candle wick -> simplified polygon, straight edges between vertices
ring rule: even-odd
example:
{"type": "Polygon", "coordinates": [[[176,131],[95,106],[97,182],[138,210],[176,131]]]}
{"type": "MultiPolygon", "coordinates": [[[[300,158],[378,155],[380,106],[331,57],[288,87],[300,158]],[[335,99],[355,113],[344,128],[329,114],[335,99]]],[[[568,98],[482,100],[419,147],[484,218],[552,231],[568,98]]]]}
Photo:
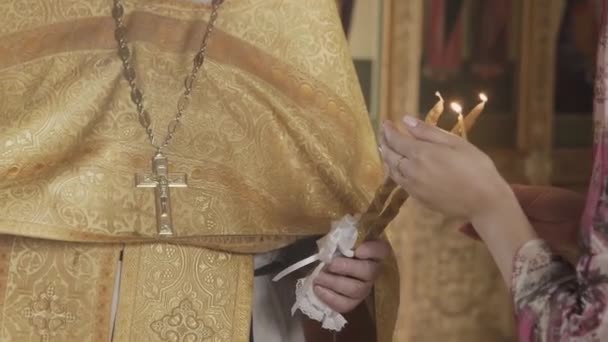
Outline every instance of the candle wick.
{"type": "Polygon", "coordinates": [[[435,94],[436,98],[437,96],[441,102],[444,102],[444,100],[441,95],[439,91],[436,91],[435,94]]]}
{"type": "Polygon", "coordinates": [[[462,109],[461,105],[455,102],[452,102],[450,105],[451,109],[458,114],[462,114],[462,109]]]}

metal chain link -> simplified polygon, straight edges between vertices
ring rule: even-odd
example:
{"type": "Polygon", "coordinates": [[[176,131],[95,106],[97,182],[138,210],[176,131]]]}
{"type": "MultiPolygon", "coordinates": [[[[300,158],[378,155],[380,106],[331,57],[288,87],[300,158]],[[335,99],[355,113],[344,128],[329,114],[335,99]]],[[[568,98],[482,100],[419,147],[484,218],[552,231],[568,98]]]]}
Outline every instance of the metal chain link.
{"type": "Polygon", "coordinates": [[[194,84],[196,80],[198,72],[202,66],[206,58],[209,37],[213,31],[219,8],[224,0],[212,0],[212,11],[201,44],[200,48],[193,58],[193,65],[190,74],[184,79],[184,91],[178,101],[175,118],[169,121],[166,134],[161,144],[157,144],[157,140],[153,130],[150,114],[144,107],[143,100],[143,94],[136,82],[136,73],[132,63],[131,54],[126,37],[126,30],[123,18],[124,14],[124,8],[122,0],[114,0],[114,4],[112,14],[116,24],[115,33],[115,38],[118,44],[118,53],[123,65],[124,76],[128,83],[131,90],[130,95],[132,102],[135,104],[138,116],[138,121],[145,130],[151,144],[156,148],[158,152],[167,147],[172,140],[177,129],[181,123],[183,116],[189,105],[194,84]]]}

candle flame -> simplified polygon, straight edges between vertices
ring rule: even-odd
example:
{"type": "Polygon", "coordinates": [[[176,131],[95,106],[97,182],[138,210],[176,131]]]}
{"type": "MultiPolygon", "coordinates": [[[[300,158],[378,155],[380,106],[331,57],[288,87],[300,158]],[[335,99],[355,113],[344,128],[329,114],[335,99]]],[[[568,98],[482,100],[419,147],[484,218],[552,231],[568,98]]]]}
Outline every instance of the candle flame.
{"type": "Polygon", "coordinates": [[[450,108],[455,112],[461,115],[462,113],[462,106],[459,104],[455,102],[453,102],[450,104],[450,108]]]}
{"type": "Polygon", "coordinates": [[[480,92],[479,97],[482,102],[486,102],[488,101],[488,97],[483,93],[481,93],[480,92]]]}
{"type": "Polygon", "coordinates": [[[436,95],[442,103],[444,100],[441,95],[439,91],[436,91],[435,93],[435,97],[436,95]]]}

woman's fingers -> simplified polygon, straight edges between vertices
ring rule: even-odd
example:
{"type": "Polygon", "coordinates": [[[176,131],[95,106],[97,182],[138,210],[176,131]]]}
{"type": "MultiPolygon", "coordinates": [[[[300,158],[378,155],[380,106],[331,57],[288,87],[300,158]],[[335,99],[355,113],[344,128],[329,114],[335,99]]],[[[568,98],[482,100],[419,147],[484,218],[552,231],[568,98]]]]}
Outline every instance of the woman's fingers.
{"type": "Polygon", "coordinates": [[[395,152],[392,148],[385,144],[383,144],[381,150],[383,158],[385,162],[385,167],[388,169],[390,177],[396,182],[403,186],[407,184],[412,175],[412,169],[411,162],[405,157],[395,152]]]}
{"type": "Polygon", "coordinates": [[[428,142],[449,145],[454,145],[463,140],[457,136],[446,131],[434,125],[429,124],[410,116],[405,115],[402,120],[411,135],[417,139],[428,142]]]}
{"type": "Polygon", "coordinates": [[[415,137],[409,136],[400,132],[393,123],[389,122],[385,122],[383,125],[384,129],[384,140],[385,144],[398,154],[404,157],[408,158],[412,158],[416,154],[418,149],[417,147],[418,143],[415,137]]]}

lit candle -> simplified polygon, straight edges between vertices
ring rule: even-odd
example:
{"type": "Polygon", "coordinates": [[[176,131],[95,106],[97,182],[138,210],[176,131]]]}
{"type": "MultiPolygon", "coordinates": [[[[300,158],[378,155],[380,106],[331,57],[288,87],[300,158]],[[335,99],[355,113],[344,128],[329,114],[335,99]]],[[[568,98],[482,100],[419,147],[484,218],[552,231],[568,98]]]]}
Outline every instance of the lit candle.
{"type": "Polygon", "coordinates": [[[436,125],[438,121],[444,110],[444,101],[440,93],[437,91],[434,95],[438,97],[438,101],[428,113],[425,120],[428,124],[436,125]]]}
{"type": "Polygon", "coordinates": [[[451,109],[458,114],[458,120],[459,134],[465,139],[467,139],[467,135],[466,128],[464,123],[464,119],[462,113],[462,106],[456,102],[452,102],[450,105],[451,109]]]}
{"type": "Polygon", "coordinates": [[[469,131],[475,123],[479,116],[481,114],[485,107],[485,105],[488,100],[487,96],[483,93],[480,93],[479,96],[481,102],[471,110],[471,112],[466,116],[465,121],[465,127],[467,131],[469,131]]]}

